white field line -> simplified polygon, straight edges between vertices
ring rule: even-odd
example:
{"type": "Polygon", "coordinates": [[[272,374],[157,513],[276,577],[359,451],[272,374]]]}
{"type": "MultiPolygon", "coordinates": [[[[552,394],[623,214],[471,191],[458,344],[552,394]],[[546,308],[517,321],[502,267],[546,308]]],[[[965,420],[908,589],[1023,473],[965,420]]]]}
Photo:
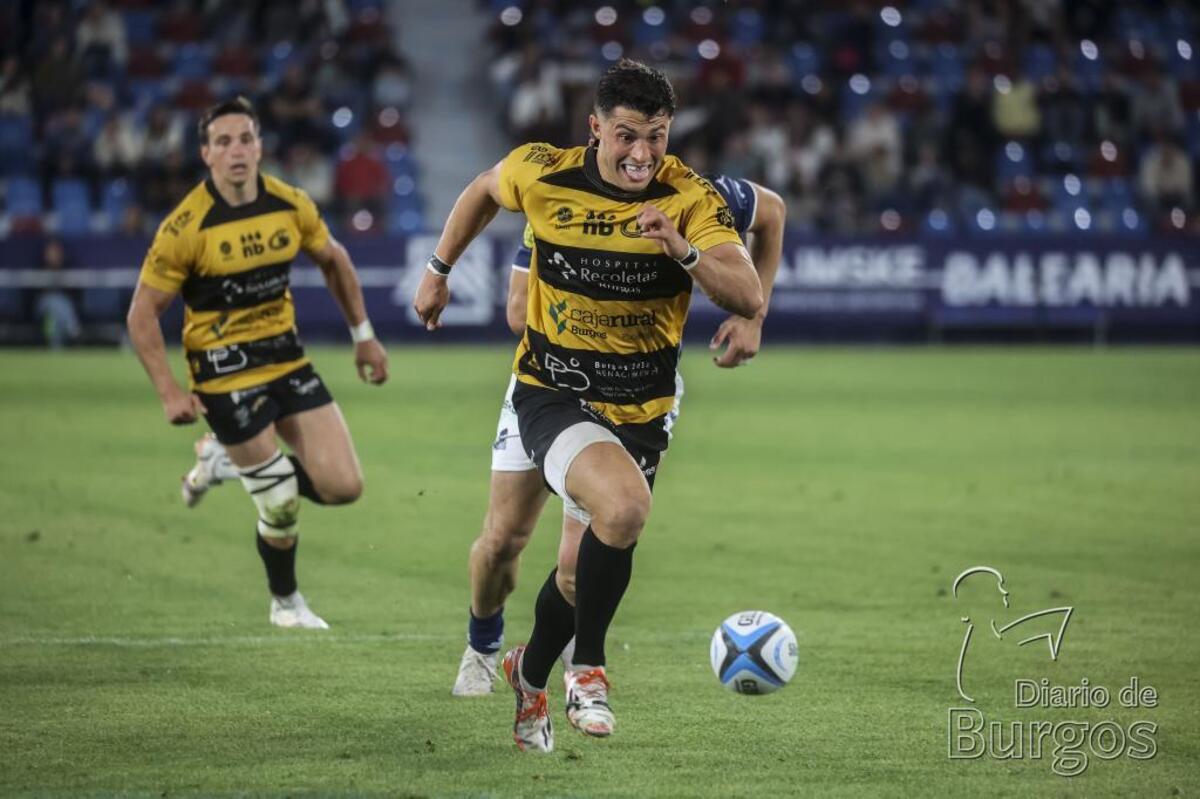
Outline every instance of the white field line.
{"type": "Polygon", "coordinates": [[[148,648],[246,646],[252,647],[277,645],[348,644],[423,641],[437,642],[462,640],[462,635],[436,635],[413,633],[340,635],[317,632],[295,631],[276,635],[250,636],[149,637],[99,636],[67,637],[26,637],[0,638],[0,648],[27,647],[93,647],[148,648]]]}
{"type": "MultiPolygon", "coordinates": [[[[275,635],[247,636],[207,636],[189,637],[167,636],[159,637],[105,636],[58,637],[52,636],[40,637],[36,636],[0,638],[0,649],[23,647],[104,647],[127,648],[224,647],[248,647],[290,645],[317,645],[390,643],[419,641],[432,643],[463,642],[463,633],[442,634],[407,633],[338,635],[315,631],[281,631],[275,635]]],[[[611,646],[620,647],[635,643],[671,641],[706,640],[709,634],[698,631],[680,631],[673,635],[618,637],[610,642],[611,646]]]]}

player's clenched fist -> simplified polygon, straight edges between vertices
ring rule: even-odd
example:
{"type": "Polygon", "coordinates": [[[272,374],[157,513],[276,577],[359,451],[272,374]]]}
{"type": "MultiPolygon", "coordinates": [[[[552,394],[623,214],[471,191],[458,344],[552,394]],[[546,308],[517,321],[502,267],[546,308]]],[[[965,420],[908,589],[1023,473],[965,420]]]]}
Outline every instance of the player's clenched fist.
{"type": "Polygon", "coordinates": [[[637,222],[641,230],[643,237],[656,240],[662,248],[663,252],[672,258],[678,260],[684,258],[689,253],[689,244],[678,231],[671,219],[653,204],[647,203],[642,208],[637,217],[637,222]]]}
{"type": "Polygon", "coordinates": [[[164,413],[169,423],[175,425],[193,424],[205,411],[204,407],[196,394],[183,390],[177,386],[173,386],[162,397],[164,413]]]}
{"type": "Polygon", "coordinates": [[[417,315],[428,331],[433,331],[440,327],[440,314],[445,309],[449,302],[450,295],[448,287],[448,279],[429,270],[425,270],[414,297],[413,307],[417,315]]]}

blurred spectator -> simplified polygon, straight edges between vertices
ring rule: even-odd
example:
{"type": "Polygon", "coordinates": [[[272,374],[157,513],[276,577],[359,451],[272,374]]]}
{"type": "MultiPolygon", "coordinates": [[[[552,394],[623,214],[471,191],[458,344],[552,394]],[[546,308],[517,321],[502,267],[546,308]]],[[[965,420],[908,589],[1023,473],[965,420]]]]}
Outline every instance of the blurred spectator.
{"type": "Polygon", "coordinates": [[[1041,128],[1041,115],[1038,105],[1037,90],[1033,83],[1024,77],[1019,77],[1014,80],[999,74],[995,80],[996,91],[993,96],[993,118],[996,130],[1003,136],[1012,139],[1028,139],[1037,136],[1041,128]]]}
{"type": "Polygon", "coordinates": [[[31,101],[32,95],[30,82],[22,67],[19,59],[14,55],[7,55],[0,66],[0,114],[24,116],[31,113],[32,106],[31,101]]]}
{"type": "Polygon", "coordinates": [[[89,74],[95,74],[101,68],[109,65],[122,69],[129,58],[125,27],[121,16],[110,8],[104,0],[92,0],[79,23],[75,33],[75,52],[87,69],[89,74]]]}
{"type": "Polygon", "coordinates": [[[948,159],[953,173],[958,180],[979,190],[990,192],[994,187],[994,161],[999,138],[990,109],[990,95],[991,85],[985,73],[973,68],[968,74],[964,91],[956,98],[949,123],[943,152],[948,159]]]}
{"type": "Polygon", "coordinates": [[[143,169],[139,190],[139,194],[147,210],[156,215],[165,213],[178,203],[198,182],[199,176],[181,150],[175,150],[167,154],[160,164],[143,169]]]}
{"type": "Polygon", "coordinates": [[[328,207],[333,199],[334,171],[329,158],[322,156],[312,145],[305,143],[298,143],[290,149],[285,170],[289,181],[303,190],[321,207],[328,207]]]}
{"type": "Polygon", "coordinates": [[[323,142],[325,136],[321,101],[312,90],[303,63],[293,62],[286,68],[279,86],[272,92],[269,104],[269,126],[273,133],[278,135],[281,149],[285,150],[292,144],[299,141],[323,142]]]}
{"type": "Polygon", "coordinates": [[[757,166],[759,162],[751,152],[749,139],[746,131],[738,131],[727,139],[716,164],[716,172],[736,178],[750,178],[757,177],[757,166]]]}
{"type": "Polygon", "coordinates": [[[410,104],[412,91],[412,78],[407,64],[402,58],[392,56],[383,60],[372,85],[372,99],[376,107],[393,107],[404,109],[410,104]]]}
{"type": "Polygon", "coordinates": [[[376,146],[369,136],[362,134],[355,139],[346,156],[339,161],[336,172],[335,183],[338,200],[344,205],[344,210],[348,211],[365,208],[377,216],[390,189],[390,176],[387,167],[378,155],[376,146]]]}
{"type": "Polygon", "coordinates": [[[92,152],[93,161],[99,173],[105,177],[112,177],[132,175],[141,159],[141,140],[125,114],[112,114],[106,120],[95,140],[92,152]]]}
{"type": "Polygon", "coordinates": [[[1134,130],[1141,135],[1152,134],[1160,130],[1170,133],[1180,132],[1184,124],[1184,117],[1177,87],[1173,81],[1165,77],[1156,69],[1150,69],[1144,73],[1142,79],[1132,93],[1132,118],[1134,130]]]}
{"type": "Polygon", "coordinates": [[[140,148],[144,166],[152,167],[162,164],[170,153],[178,151],[184,146],[184,127],[179,115],[172,112],[166,105],[158,105],[152,109],[145,123],[141,138],[140,148]]]}
{"type": "Polygon", "coordinates": [[[790,161],[796,178],[797,189],[801,193],[807,195],[815,190],[824,166],[828,160],[837,151],[837,140],[831,127],[818,117],[804,104],[796,103],[788,108],[788,129],[792,145],[790,161]]]}
{"type": "Polygon", "coordinates": [[[1133,121],[1130,96],[1125,80],[1116,72],[1106,72],[1100,91],[1091,97],[1091,110],[1092,122],[1095,138],[1102,140],[1108,140],[1123,144],[1131,142],[1133,134],[1133,121]]]}
{"type": "Polygon", "coordinates": [[[876,102],[868,105],[865,111],[851,126],[847,134],[846,153],[857,165],[869,198],[876,203],[887,199],[899,181],[902,167],[903,144],[897,118],[881,103],[876,102]]]}
{"type": "Polygon", "coordinates": [[[822,169],[818,183],[815,206],[815,218],[820,228],[828,232],[846,234],[858,232],[858,220],[862,210],[860,199],[864,193],[863,183],[844,146],[839,146],[822,169]]]}
{"type": "Polygon", "coordinates": [[[1043,143],[1051,145],[1057,142],[1066,142],[1076,148],[1083,143],[1088,130],[1087,106],[1076,85],[1076,81],[1068,69],[1062,67],[1055,76],[1049,76],[1042,81],[1041,109],[1043,118],[1042,137],[1043,143]]]}
{"type": "Polygon", "coordinates": [[[71,106],[56,113],[47,121],[43,138],[43,157],[42,172],[44,180],[48,182],[53,179],[92,176],[92,141],[86,129],[82,110],[76,106],[71,106]]]}
{"type": "Polygon", "coordinates": [[[1188,211],[1193,207],[1193,167],[1186,151],[1167,136],[1161,134],[1156,143],[1147,150],[1142,162],[1139,177],[1139,187],[1147,205],[1158,212],[1179,206],[1188,211]]]}
{"type": "Polygon", "coordinates": [[[33,74],[32,84],[39,111],[42,115],[47,115],[64,107],[78,99],[82,85],[82,72],[77,63],[72,57],[68,38],[64,35],[57,37],[51,42],[48,53],[39,62],[33,74]]]}
{"type": "Polygon", "coordinates": [[[749,150],[756,162],[756,168],[752,175],[766,181],[766,185],[784,187],[790,182],[789,146],[787,130],[764,104],[754,103],[749,106],[749,131],[748,138],[749,150]]]}
{"type": "Polygon", "coordinates": [[[82,330],[75,299],[64,285],[63,272],[66,265],[66,252],[60,240],[50,238],[44,242],[41,257],[41,269],[47,274],[48,286],[39,292],[35,301],[35,311],[47,345],[56,350],[79,339],[82,330]]]}
{"type": "Polygon", "coordinates": [[[525,51],[517,76],[516,83],[508,108],[508,122],[510,130],[516,138],[525,141],[566,141],[565,117],[561,87],[557,65],[550,61],[539,62],[536,47],[525,51]]]}
{"type": "Polygon", "coordinates": [[[951,190],[953,183],[952,176],[941,161],[939,149],[935,141],[922,141],[918,147],[916,162],[909,175],[908,188],[910,199],[917,210],[925,212],[935,208],[945,208],[953,201],[951,190]]]}

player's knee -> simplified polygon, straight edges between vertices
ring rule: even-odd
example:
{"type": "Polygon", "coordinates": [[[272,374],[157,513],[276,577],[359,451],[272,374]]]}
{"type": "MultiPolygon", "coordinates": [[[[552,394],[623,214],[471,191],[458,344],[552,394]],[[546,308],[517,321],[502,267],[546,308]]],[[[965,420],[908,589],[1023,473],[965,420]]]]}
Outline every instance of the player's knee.
{"type": "Polygon", "coordinates": [[[532,528],[489,521],[475,543],[474,548],[482,553],[489,562],[502,563],[517,559],[527,545],[532,534],[532,528]]]}
{"type": "Polygon", "coordinates": [[[650,492],[643,487],[643,491],[634,490],[620,495],[605,506],[598,508],[594,514],[592,526],[597,535],[607,544],[621,548],[630,546],[636,542],[649,515],[651,504],[650,492]]]}
{"type": "Polygon", "coordinates": [[[263,538],[273,542],[296,538],[300,501],[298,482],[291,462],[279,452],[274,457],[263,464],[240,471],[241,480],[258,509],[258,529],[263,538]]]}
{"type": "Polygon", "coordinates": [[[361,497],[364,487],[363,478],[358,474],[344,474],[318,487],[318,490],[327,503],[332,505],[351,504],[361,497]]]}

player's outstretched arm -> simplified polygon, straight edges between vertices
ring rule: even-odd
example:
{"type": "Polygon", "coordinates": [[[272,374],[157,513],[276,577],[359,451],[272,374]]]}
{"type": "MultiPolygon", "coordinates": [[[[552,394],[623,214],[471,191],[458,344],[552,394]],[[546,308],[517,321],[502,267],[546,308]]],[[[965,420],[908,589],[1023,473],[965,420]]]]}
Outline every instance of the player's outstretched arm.
{"type": "Polygon", "coordinates": [[[450,266],[454,264],[474,238],[485,229],[500,208],[499,163],[491,169],[478,175],[459,196],[447,220],[432,259],[418,286],[413,303],[414,310],[430,332],[440,327],[439,317],[449,302],[450,295],[447,280],[450,266]]]}
{"type": "Polygon", "coordinates": [[[350,255],[341,243],[330,237],[324,248],[308,253],[321,270],[326,284],[342,312],[351,332],[355,345],[355,362],[361,380],[375,385],[381,385],[389,378],[386,352],[376,337],[368,319],[361,287],[350,255]]]}
{"type": "MultiPolygon", "coordinates": [[[[761,285],[748,254],[740,244],[722,243],[698,253],[698,260],[685,266],[707,296],[719,307],[748,319],[753,317],[763,305],[761,285]]],[[[655,206],[648,203],[642,207],[637,218],[643,236],[657,241],[666,255],[682,263],[691,256],[692,245],[680,234],[671,219],[655,206]]]]}
{"type": "Polygon", "coordinates": [[[198,397],[180,386],[172,375],[167,358],[159,319],[173,301],[175,294],[156,289],[140,281],[136,288],[127,317],[127,327],[131,343],[161,400],[166,418],[172,424],[192,424],[205,410],[198,397]]]}
{"type": "Polygon", "coordinates": [[[736,367],[752,359],[760,349],[763,322],[767,314],[770,298],[781,258],[786,217],[786,206],[778,194],[757,184],[751,184],[757,196],[754,221],[750,228],[750,255],[762,287],[763,305],[752,320],[733,315],[723,322],[710,342],[710,349],[718,350],[724,345],[726,350],[713,359],[716,366],[724,368],[736,367]]]}

